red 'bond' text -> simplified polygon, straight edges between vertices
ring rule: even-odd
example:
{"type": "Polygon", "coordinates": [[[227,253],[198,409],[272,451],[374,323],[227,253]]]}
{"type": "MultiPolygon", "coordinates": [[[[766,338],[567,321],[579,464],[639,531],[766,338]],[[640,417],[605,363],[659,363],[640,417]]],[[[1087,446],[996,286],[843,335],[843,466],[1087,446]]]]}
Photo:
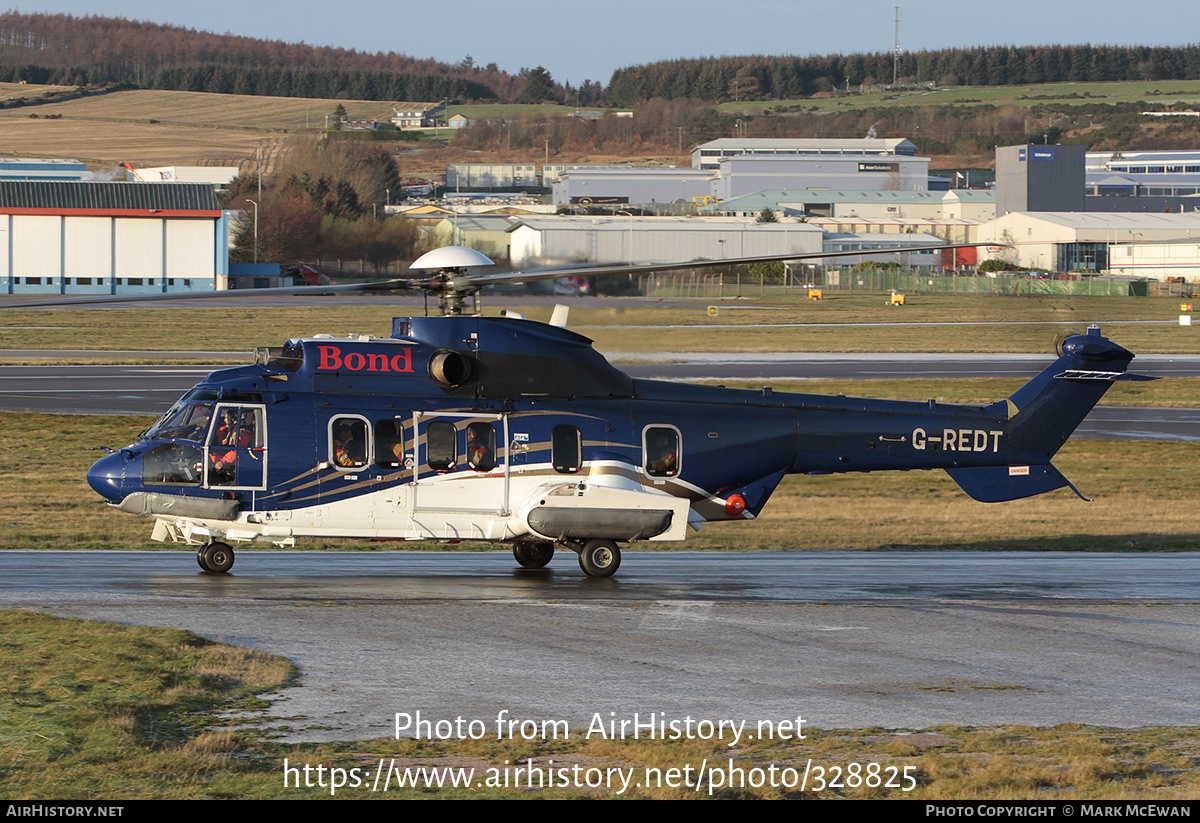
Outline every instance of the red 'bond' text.
{"type": "Polygon", "coordinates": [[[390,356],[382,353],[369,353],[351,352],[344,355],[338,346],[317,346],[320,356],[318,370],[336,370],[378,372],[413,372],[412,350],[407,348],[401,353],[390,356]]]}

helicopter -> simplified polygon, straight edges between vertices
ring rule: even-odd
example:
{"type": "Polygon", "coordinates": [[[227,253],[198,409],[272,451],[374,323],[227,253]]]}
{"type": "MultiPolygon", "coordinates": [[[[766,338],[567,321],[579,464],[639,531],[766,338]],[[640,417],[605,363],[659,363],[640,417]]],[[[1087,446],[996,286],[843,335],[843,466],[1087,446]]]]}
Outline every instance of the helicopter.
{"type": "MultiPolygon", "coordinates": [[[[488,284],[696,268],[700,263],[575,267],[484,275],[475,271],[494,263],[478,251],[450,245],[424,254],[410,268],[420,275],[387,282],[252,290],[254,295],[416,290],[426,294],[426,315],[394,318],[390,337],[316,335],[257,350],[253,364],[213,371],[131,444],[101,457],[88,471],[87,482],[111,507],[154,519],[152,539],[197,546],[197,563],[205,572],[226,573],[235,564],[234,543],[259,542],[291,547],[302,537],[507,544],[521,568],[543,568],[562,550],[573,552],[588,577],[608,578],[621,566],[621,544],[681,540],[708,522],[755,520],[784,476],[942,468],[971,497],[984,503],[1014,500],[1066,487],[1084,497],[1050,461],[1114,380],[1152,379],[1126,372],[1134,354],[1102,336],[1096,325],[1058,342],[1058,359],[1009,397],[989,405],[955,405],[715,387],[630,378],[595,351],[588,338],[568,329],[566,306],[557,306],[548,324],[510,312],[484,317],[478,310],[478,291],[488,284]],[[440,300],[441,315],[428,312],[429,297],[440,300]]],[[[724,260],[721,264],[840,256],[825,252],[724,260]]],[[[128,301],[121,296],[48,301],[37,305],[128,301]]]]}

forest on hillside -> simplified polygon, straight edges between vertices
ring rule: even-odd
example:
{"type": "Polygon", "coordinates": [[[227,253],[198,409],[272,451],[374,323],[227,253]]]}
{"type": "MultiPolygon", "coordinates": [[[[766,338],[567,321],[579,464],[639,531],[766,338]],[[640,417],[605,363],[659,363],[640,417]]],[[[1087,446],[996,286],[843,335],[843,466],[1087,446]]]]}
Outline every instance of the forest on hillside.
{"type": "Polygon", "coordinates": [[[479,68],[469,57],[453,65],[391,52],[377,53],[198,31],[182,27],[108,17],[55,14],[25,14],[11,10],[0,15],[0,70],[8,80],[69,85],[126,83],[137,87],[229,92],[286,96],[400,100],[433,100],[459,95],[474,99],[510,99],[520,96],[526,77],[502,72],[493,64],[479,68]]]}
{"type": "MultiPolygon", "coordinates": [[[[481,67],[469,56],[452,64],[390,52],[384,54],[199,31],[182,27],[110,17],[20,13],[14,10],[0,14],[0,80],[69,85],[127,84],[144,88],[281,96],[408,101],[460,100],[555,101],[581,105],[632,106],[652,99],[722,101],[796,99],[834,90],[892,83],[894,55],[887,53],[810,56],[706,57],[655,62],[616,70],[607,86],[589,79],[576,88],[556,83],[542,67],[524,69],[517,74],[501,72],[493,62],[481,67]]],[[[901,84],[969,85],[978,86],[1069,82],[1200,79],[1200,45],[1168,47],[1051,45],[959,48],[899,54],[898,79],[901,84]]]]}
{"type": "MultiPolygon", "coordinates": [[[[691,59],[664,61],[616,70],[606,91],[606,100],[615,105],[628,105],[650,99],[752,100],[793,99],[842,88],[891,84],[894,72],[892,53],[810,56],[752,56],[691,59]]],[[[961,48],[899,54],[897,81],[903,85],[980,86],[1138,80],[1176,80],[1200,78],[1200,45],[1165,47],[1052,45],[961,48]]]]}

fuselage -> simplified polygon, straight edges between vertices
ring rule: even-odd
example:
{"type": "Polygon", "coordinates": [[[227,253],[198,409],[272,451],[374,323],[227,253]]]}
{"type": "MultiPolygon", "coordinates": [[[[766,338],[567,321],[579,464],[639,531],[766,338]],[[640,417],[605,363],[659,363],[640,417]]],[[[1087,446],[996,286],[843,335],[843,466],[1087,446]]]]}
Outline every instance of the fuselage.
{"type": "Polygon", "coordinates": [[[328,337],[294,340],[251,365],[213,372],[135,443],[96,462],[88,481],[98,493],[122,509],[155,517],[193,543],[192,534],[284,542],[303,535],[413,539],[518,540],[528,536],[556,538],[545,529],[610,529],[620,539],[682,539],[685,522],[754,518],[785,474],[945,468],[950,470],[1046,463],[1061,443],[1030,437],[1014,424],[1012,403],[971,406],[864,399],[634,380],[605,361],[583,336],[558,327],[515,318],[454,317],[396,318],[391,338],[328,337]],[[633,508],[667,512],[656,525],[608,525],[593,512],[574,527],[563,517],[536,514],[567,502],[546,497],[553,489],[572,489],[573,506],[603,511],[633,508]]]}

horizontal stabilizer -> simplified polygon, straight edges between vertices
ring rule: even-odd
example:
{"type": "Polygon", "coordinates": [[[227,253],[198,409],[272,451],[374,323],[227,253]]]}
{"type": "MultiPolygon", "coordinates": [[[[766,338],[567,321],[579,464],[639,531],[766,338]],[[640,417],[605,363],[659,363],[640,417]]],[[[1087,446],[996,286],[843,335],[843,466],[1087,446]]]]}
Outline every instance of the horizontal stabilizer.
{"type": "Polygon", "coordinates": [[[951,477],[971,498],[981,502],[1003,502],[1033,496],[1068,486],[1074,488],[1066,478],[1053,466],[1049,463],[1040,465],[994,466],[945,469],[951,477]]]}
{"type": "Polygon", "coordinates": [[[1056,379],[1074,380],[1131,381],[1149,381],[1161,379],[1154,376],[1121,372],[1094,371],[1084,370],[1069,370],[1055,375],[1056,379]]]}

